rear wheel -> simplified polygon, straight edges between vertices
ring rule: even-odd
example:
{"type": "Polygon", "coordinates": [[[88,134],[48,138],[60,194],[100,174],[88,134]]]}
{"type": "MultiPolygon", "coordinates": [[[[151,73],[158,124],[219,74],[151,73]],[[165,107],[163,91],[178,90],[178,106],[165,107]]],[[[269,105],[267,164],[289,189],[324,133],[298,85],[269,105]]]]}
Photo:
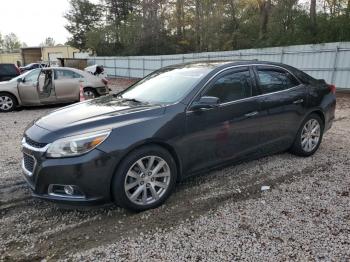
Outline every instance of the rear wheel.
{"type": "Polygon", "coordinates": [[[16,99],[13,95],[5,93],[0,93],[0,112],[8,112],[12,111],[16,108],[17,104],[18,104],[16,99]]]}
{"type": "Polygon", "coordinates": [[[85,99],[93,99],[97,97],[98,97],[98,93],[92,88],[91,88],[87,87],[89,88],[84,88],[84,95],[85,99]]]}
{"type": "Polygon", "coordinates": [[[311,114],[305,119],[300,128],[298,132],[294,143],[291,149],[291,152],[297,155],[302,156],[310,156],[314,154],[320,146],[323,136],[324,124],[321,118],[316,114],[311,114]]]}
{"type": "Polygon", "coordinates": [[[171,193],[175,185],[177,173],[175,162],[169,152],[163,148],[158,146],[146,146],[134,151],[123,160],[114,177],[112,184],[112,192],[114,200],[117,204],[125,208],[135,211],[141,211],[157,207],[164,203],[171,193]]]}

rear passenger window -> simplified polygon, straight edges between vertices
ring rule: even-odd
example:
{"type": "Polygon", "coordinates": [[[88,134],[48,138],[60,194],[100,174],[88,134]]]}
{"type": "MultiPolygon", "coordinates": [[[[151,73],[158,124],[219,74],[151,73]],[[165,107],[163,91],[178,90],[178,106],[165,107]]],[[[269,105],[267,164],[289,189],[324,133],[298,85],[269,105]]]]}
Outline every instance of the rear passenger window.
{"type": "Polygon", "coordinates": [[[76,78],[80,78],[82,77],[78,74],[72,71],[66,70],[55,70],[55,79],[59,80],[64,79],[71,79],[76,78]]]}
{"type": "Polygon", "coordinates": [[[227,73],[217,79],[211,88],[205,93],[205,96],[211,96],[220,98],[220,103],[224,103],[234,101],[252,96],[252,86],[251,81],[250,74],[248,70],[244,71],[227,73]]]}
{"type": "Polygon", "coordinates": [[[257,71],[258,72],[259,84],[261,91],[264,94],[280,91],[294,87],[299,85],[300,84],[297,79],[288,72],[284,70],[275,68],[258,68],[257,71]]]}

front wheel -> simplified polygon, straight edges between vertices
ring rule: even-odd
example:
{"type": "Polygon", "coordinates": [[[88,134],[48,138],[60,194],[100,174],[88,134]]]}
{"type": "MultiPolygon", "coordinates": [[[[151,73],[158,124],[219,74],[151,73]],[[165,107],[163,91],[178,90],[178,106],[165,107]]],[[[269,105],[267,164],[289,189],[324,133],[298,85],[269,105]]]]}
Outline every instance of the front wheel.
{"type": "Polygon", "coordinates": [[[162,147],[152,145],[143,147],[132,152],[122,161],[116,173],[112,182],[112,193],[115,203],[123,207],[135,211],[141,211],[157,207],[164,203],[171,193],[175,185],[176,181],[177,171],[175,162],[170,153],[162,147]]]}
{"type": "Polygon", "coordinates": [[[8,112],[12,111],[16,108],[17,104],[17,102],[16,98],[12,95],[5,93],[0,93],[0,112],[8,112]]]}
{"type": "Polygon", "coordinates": [[[316,152],[320,145],[322,140],[324,128],[324,124],[321,118],[316,114],[311,114],[305,119],[300,128],[297,134],[296,138],[292,147],[291,152],[297,155],[306,157],[312,155],[316,152]]]}

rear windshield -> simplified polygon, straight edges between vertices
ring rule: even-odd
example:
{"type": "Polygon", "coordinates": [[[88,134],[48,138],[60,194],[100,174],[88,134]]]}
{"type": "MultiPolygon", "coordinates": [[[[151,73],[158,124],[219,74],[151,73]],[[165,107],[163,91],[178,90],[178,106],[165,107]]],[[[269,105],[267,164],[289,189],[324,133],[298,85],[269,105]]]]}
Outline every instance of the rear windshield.
{"type": "Polygon", "coordinates": [[[11,64],[0,64],[0,75],[18,75],[17,71],[15,66],[11,64]]]}

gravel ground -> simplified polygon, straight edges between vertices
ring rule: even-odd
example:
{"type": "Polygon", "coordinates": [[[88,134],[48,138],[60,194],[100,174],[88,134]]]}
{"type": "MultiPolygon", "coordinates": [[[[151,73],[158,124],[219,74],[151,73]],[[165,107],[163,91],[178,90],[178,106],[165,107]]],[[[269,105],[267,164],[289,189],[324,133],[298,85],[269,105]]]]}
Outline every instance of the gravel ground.
{"type": "MultiPolygon", "coordinates": [[[[214,171],[185,181],[179,184],[171,198],[160,208],[137,214],[112,206],[89,209],[64,209],[53,204],[33,199],[22,177],[20,166],[20,142],[23,130],[27,124],[55,108],[27,108],[16,112],[0,115],[0,139],[1,143],[0,160],[0,261],[20,260],[24,261],[57,260],[77,261],[96,260],[134,261],[138,260],[153,261],[209,261],[235,260],[264,261],[306,261],[350,261],[350,139],[350,96],[339,96],[334,127],[325,135],[322,145],[316,154],[309,158],[300,158],[286,153],[267,157],[214,171]],[[271,186],[270,190],[261,192],[261,186],[271,186]]],[[[114,90],[118,90],[130,83],[122,80],[111,81],[114,90]]]]}

